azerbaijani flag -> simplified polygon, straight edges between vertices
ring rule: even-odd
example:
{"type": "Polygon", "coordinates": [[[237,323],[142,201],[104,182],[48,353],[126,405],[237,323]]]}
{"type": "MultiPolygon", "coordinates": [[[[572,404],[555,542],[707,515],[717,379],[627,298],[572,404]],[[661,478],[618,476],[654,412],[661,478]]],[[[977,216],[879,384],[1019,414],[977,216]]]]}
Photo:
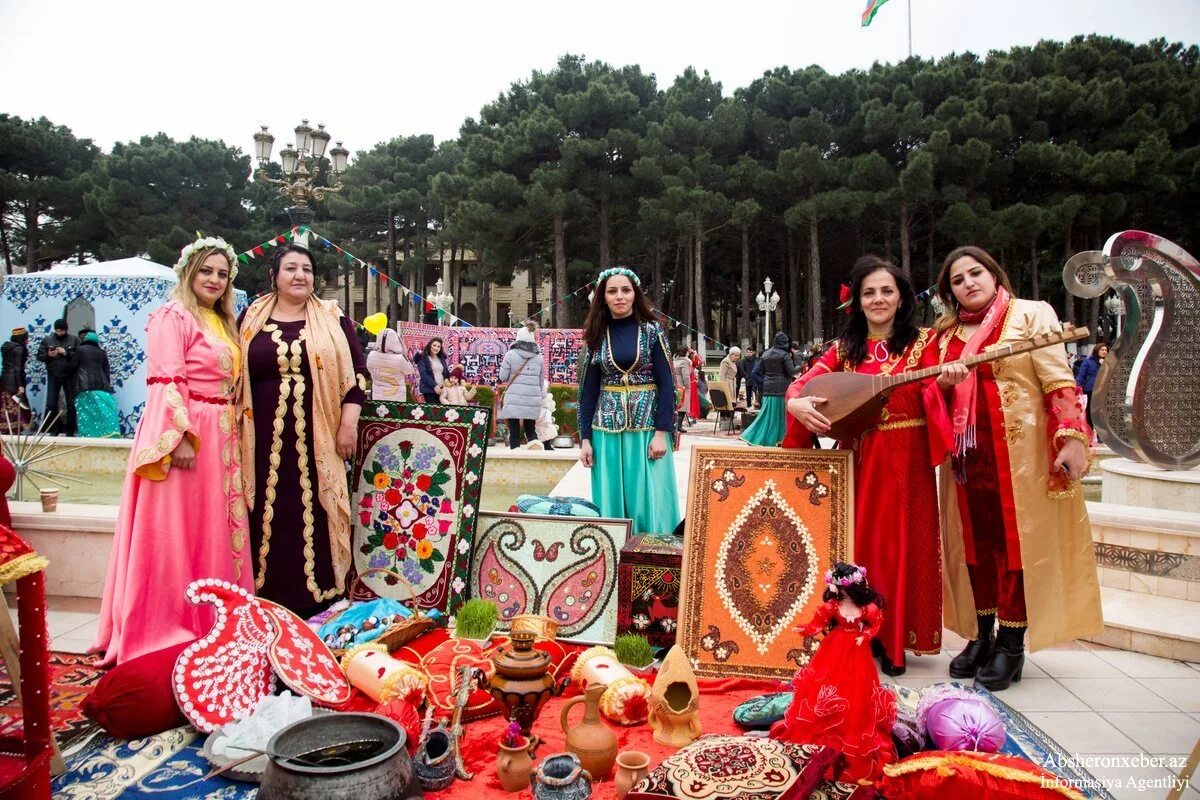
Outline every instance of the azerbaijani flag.
{"type": "Polygon", "coordinates": [[[888,0],[867,0],[867,5],[862,14],[862,27],[869,26],[878,10],[888,0]]]}

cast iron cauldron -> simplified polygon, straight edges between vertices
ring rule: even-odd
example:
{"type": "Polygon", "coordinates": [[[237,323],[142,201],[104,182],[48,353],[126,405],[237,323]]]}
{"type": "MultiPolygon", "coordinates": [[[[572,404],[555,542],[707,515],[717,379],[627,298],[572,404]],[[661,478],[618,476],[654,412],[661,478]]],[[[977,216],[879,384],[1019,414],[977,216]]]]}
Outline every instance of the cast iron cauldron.
{"type": "Polygon", "coordinates": [[[271,758],[262,779],[258,797],[263,800],[395,800],[408,797],[413,777],[412,765],[405,749],[406,734],[398,724],[383,716],[367,713],[337,713],[300,720],[282,729],[271,738],[267,750],[286,756],[303,756],[305,760],[319,762],[322,766],[310,766],[280,758],[271,758]]]}

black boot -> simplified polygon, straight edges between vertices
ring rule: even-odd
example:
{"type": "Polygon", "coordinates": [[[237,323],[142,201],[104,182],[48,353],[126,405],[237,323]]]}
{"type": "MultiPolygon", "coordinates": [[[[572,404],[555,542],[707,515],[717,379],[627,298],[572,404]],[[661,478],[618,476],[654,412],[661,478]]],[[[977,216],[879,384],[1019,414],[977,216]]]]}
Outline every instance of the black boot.
{"type": "Polygon", "coordinates": [[[906,672],[906,668],[903,663],[896,665],[892,663],[883,644],[877,639],[871,639],[871,645],[872,655],[878,660],[881,672],[886,675],[894,677],[902,675],[906,672]]]}
{"type": "Polygon", "coordinates": [[[1009,687],[1011,683],[1021,681],[1024,662],[1024,639],[1026,628],[1007,626],[1002,623],[997,639],[996,647],[990,660],[976,675],[976,683],[992,691],[1001,691],[1009,687]]]}
{"type": "Polygon", "coordinates": [[[991,614],[977,614],[978,628],[977,639],[970,641],[961,653],[952,660],[949,667],[949,673],[951,677],[962,679],[974,678],[978,670],[984,666],[990,658],[993,644],[995,615],[991,614]]]}

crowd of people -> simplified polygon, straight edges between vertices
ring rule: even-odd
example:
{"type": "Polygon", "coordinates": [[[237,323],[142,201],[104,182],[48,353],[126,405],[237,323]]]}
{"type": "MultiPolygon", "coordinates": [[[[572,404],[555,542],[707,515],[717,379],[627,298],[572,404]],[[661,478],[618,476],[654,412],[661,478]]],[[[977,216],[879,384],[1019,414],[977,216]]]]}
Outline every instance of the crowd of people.
{"type": "MultiPolygon", "coordinates": [[[[887,376],[938,365],[937,376],[898,387],[867,431],[837,445],[855,452],[855,558],[887,603],[873,651],[884,673],[902,674],[907,653],[939,652],[943,621],[971,641],[950,665],[951,674],[998,690],[1021,678],[1026,634],[1033,649],[1100,630],[1098,585],[1079,481],[1087,470],[1089,429],[1081,400],[1095,383],[1086,363],[1076,383],[1061,345],[966,369],[960,359],[1050,330],[1057,321],[1049,305],[1014,298],[1004,268],[979,248],[964,247],[949,254],[938,278],[937,292],[949,311],[930,329],[916,324],[916,294],[906,272],[877,257],[860,258],[850,277],[852,302],[841,337],[814,359],[781,333],[764,353],[729,351],[718,377],[759,404],[757,421],[743,435],[751,444],[808,448],[831,429],[821,410],[830,399],[804,393],[807,382],[835,371],[887,376]]],[[[312,255],[296,243],[277,249],[270,268],[271,289],[235,318],[232,284],[238,265],[233,250],[220,239],[203,239],[184,249],[176,268],[180,278],[171,300],[150,317],[147,404],[133,443],[95,647],[111,665],[193,638],[209,629],[211,610],[185,603],[182,588],[198,577],[223,579],[309,617],[344,595],[350,566],[350,497],[344,467],[355,451],[358,419],[366,399],[405,400],[410,377],[422,402],[470,403],[478,390],[436,337],[411,357],[394,331],[385,328],[365,355],[353,321],[314,294],[312,255]],[[179,508],[189,508],[186,535],[180,535],[179,508]]],[[[632,270],[615,266],[600,273],[584,325],[579,368],[579,459],[591,474],[592,498],[604,516],[633,519],[633,533],[671,534],[682,520],[671,456],[679,441],[678,417],[702,419],[705,384],[696,352],[668,348],[664,325],[632,270]]],[[[521,326],[497,374],[506,391],[498,406],[512,448],[536,440],[547,387],[534,324],[521,326]]],[[[64,326],[40,348],[48,362],[71,365],[73,400],[106,390],[107,367],[92,333],[69,338],[64,326]]],[[[17,331],[1,350],[6,401],[18,402],[24,335],[17,331]]]]}

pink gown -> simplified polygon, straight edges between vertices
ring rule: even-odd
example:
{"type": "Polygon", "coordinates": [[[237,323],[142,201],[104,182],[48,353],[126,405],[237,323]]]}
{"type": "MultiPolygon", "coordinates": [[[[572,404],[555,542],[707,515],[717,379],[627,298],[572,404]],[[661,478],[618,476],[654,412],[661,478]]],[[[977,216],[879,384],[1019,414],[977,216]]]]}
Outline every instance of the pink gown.
{"type": "Polygon", "coordinates": [[[253,593],[253,577],[248,551],[247,516],[242,484],[234,388],[237,353],[229,344],[199,324],[190,312],[173,300],[152,314],[148,322],[147,400],[132,447],[105,584],[98,637],[91,650],[104,652],[102,665],[111,666],[207,634],[214,620],[212,606],[192,606],[183,596],[188,583],[200,578],[224,579],[253,593]],[[170,468],[170,454],[186,434],[197,451],[195,466],[189,470],[170,468]]]}

